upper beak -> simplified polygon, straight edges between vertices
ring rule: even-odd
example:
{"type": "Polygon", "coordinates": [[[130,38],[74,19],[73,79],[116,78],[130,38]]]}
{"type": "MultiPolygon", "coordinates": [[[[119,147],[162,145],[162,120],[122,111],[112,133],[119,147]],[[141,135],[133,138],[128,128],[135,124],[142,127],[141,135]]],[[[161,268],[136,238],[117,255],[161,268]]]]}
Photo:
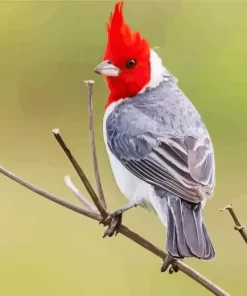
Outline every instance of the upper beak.
{"type": "Polygon", "coordinates": [[[98,74],[100,74],[106,76],[115,77],[119,75],[120,69],[113,65],[110,61],[111,60],[105,60],[95,67],[94,72],[98,74]]]}

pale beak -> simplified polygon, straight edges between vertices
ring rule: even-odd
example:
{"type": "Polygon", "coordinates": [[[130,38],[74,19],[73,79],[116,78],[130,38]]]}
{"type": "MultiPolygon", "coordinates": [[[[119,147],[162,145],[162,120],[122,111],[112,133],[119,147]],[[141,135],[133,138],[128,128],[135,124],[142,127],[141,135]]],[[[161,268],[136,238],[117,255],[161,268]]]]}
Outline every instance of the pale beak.
{"type": "Polygon", "coordinates": [[[119,75],[120,69],[113,65],[110,61],[111,60],[105,60],[95,67],[94,72],[98,74],[100,74],[106,76],[113,77],[117,77],[119,75]]]}

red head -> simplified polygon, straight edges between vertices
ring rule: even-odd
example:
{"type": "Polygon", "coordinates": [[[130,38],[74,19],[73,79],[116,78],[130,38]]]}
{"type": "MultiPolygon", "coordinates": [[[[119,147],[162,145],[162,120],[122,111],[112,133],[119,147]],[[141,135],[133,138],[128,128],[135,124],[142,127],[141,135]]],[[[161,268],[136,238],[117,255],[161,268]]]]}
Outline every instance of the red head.
{"type": "Polygon", "coordinates": [[[107,25],[107,30],[108,40],[104,55],[104,61],[95,68],[95,72],[106,76],[106,80],[110,91],[110,95],[108,99],[107,105],[122,98],[131,97],[137,94],[150,80],[151,71],[150,68],[150,47],[147,41],[141,37],[140,32],[132,32],[129,26],[125,23],[123,15],[123,2],[120,2],[115,5],[114,13],[111,13],[109,21],[107,25]]]}

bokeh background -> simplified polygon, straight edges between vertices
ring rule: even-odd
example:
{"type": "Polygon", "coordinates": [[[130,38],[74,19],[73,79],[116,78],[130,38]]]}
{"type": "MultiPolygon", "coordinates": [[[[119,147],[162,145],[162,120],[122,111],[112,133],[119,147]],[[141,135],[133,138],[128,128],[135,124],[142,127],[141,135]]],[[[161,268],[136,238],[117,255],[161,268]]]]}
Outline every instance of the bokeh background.
{"type": "MultiPolygon", "coordinates": [[[[103,79],[92,72],[94,67],[101,59],[106,39],[105,24],[115,1],[0,1],[0,164],[20,176],[72,202],[79,204],[63,182],[63,177],[69,174],[80,189],[85,192],[71,166],[50,132],[54,128],[59,127],[66,141],[94,184],[88,133],[86,88],[82,80],[91,78],[96,81],[94,96],[95,128],[99,161],[103,184],[110,210],[116,209],[127,202],[118,190],[112,176],[102,138],[102,120],[107,93],[103,79]]],[[[201,112],[211,134],[215,146],[217,167],[217,186],[214,198],[206,206],[204,216],[217,252],[217,260],[208,263],[189,259],[189,264],[233,295],[244,296],[247,287],[246,276],[247,257],[245,244],[241,237],[233,228],[233,223],[228,213],[218,212],[220,208],[232,201],[241,220],[247,224],[246,168],[247,164],[247,117],[246,74],[247,64],[246,19],[247,1],[126,1],[125,12],[127,21],[154,45],[161,47],[158,51],[168,69],[179,78],[180,86],[201,112]]],[[[172,276],[159,273],[161,261],[150,253],[121,236],[110,239],[102,239],[103,228],[93,221],[62,208],[30,192],[0,175],[0,295],[12,296],[21,295],[29,296],[112,295],[175,295],[210,295],[206,290],[181,273],[172,276]]],[[[137,208],[124,215],[124,223],[160,247],[164,248],[166,232],[156,216],[137,208]]]]}

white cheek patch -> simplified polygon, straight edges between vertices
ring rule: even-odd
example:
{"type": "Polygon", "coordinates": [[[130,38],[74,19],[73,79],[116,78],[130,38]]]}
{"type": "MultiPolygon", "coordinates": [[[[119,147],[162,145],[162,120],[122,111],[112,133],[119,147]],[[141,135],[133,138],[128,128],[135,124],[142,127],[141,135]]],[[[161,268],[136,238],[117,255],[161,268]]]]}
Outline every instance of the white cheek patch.
{"type": "Polygon", "coordinates": [[[159,85],[161,81],[165,80],[164,79],[164,75],[169,73],[167,69],[163,66],[161,58],[158,55],[152,48],[150,54],[150,59],[151,77],[150,81],[140,92],[140,93],[144,92],[147,87],[149,87],[153,88],[159,85]]]}

